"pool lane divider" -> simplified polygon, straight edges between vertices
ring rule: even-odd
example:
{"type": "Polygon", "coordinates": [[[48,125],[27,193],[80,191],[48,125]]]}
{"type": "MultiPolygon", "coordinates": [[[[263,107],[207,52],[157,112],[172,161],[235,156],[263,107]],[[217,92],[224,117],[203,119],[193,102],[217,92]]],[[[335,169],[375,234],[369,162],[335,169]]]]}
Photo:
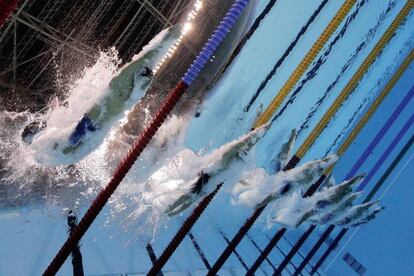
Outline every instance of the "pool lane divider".
{"type": "Polygon", "coordinates": [[[9,18],[13,11],[15,10],[18,3],[18,1],[16,0],[4,0],[0,1],[0,28],[4,25],[9,18]]]}
{"type": "MultiPolygon", "coordinates": [[[[372,199],[372,198],[383,184],[388,177],[411,147],[414,141],[414,135],[412,135],[408,141],[404,146],[392,163],[376,184],[364,201],[367,202],[372,199]]],[[[323,254],[316,264],[312,269],[312,273],[316,272],[324,262],[333,251],[347,232],[348,232],[349,228],[343,228],[338,234],[328,248],[323,254]]],[[[393,150],[402,137],[402,133],[408,130],[406,127],[408,124],[412,125],[413,117],[414,119],[414,114],[412,114],[409,120],[394,139],[387,149],[387,151],[393,150]]],[[[334,229],[334,226],[330,226],[326,231],[327,234],[323,233],[328,236],[334,229]]]]}
{"type": "MultiPolygon", "coordinates": [[[[239,230],[235,237],[231,241],[222,254],[213,266],[207,275],[215,275],[225,262],[232,253],[242,239],[258,217],[263,211],[266,206],[257,209],[249,219],[245,223],[239,230]]],[[[349,89],[350,85],[348,85],[346,90],[345,88],[339,97],[340,100],[334,102],[336,107],[338,110],[341,104],[338,105],[338,101],[345,101],[347,97],[343,97],[346,93],[350,94],[356,86],[352,89],[349,89]]],[[[287,170],[295,167],[299,163],[300,159],[296,154],[290,161],[284,169],[287,170]]],[[[369,66],[366,66],[369,62],[371,65],[374,60],[371,53],[363,64],[368,70],[369,66]]],[[[281,229],[277,234],[276,239],[280,239],[286,231],[286,229],[281,229]]],[[[323,116],[333,116],[331,108],[331,111],[323,116]]],[[[266,255],[270,254],[271,248],[269,252],[262,251],[265,253],[260,255],[266,255]]],[[[319,134],[323,131],[324,127],[319,127],[319,134]]],[[[310,139],[316,140],[317,136],[313,135],[310,139]]],[[[359,78],[363,77],[359,69],[359,78]]],[[[355,82],[356,77],[352,78],[355,82]]],[[[325,120],[326,124],[330,121],[325,120]]],[[[319,185],[324,181],[320,181],[322,182],[317,185],[319,185]]],[[[385,36],[388,37],[388,35],[385,36]]]]}
{"type": "Polygon", "coordinates": [[[284,100],[312,63],[331,37],[335,31],[343,21],[351,9],[357,1],[355,0],[346,0],[335,15],[323,32],[318,38],[311,48],[308,52],[283,86],[278,92],[264,112],[259,116],[254,125],[254,128],[257,128],[267,123],[271,118],[275,112],[280,106],[284,100]]]}
{"type": "MultiPolygon", "coordinates": [[[[182,79],[168,95],[153,119],[148,126],[134,143],[132,147],[116,169],[111,180],[95,199],[79,223],[62,246],[59,251],[42,275],[54,275],[57,273],[76,245],[81,239],[116,189],[120,184],[135,162],[152,139],[159,128],[171,112],[183,94],[196,78],[213,55],[226,36],[235,24],[248,4],[250,0],[235,0],[228,12],[213,33],[189,68],[182,79]]],[[[156,262],[161,263],[162,255],[156,262]]]]}
{"type": "MultiPolygon", "coordinates": [[[[361,119],[358,124],[340,147],[337,153],[341,156],[349,147],[364,126],[372,115],[377,109],[381,103],[390,92],[414,59],[414,48],[408,55],[386,85],[380,95],[376,99],[367,112],[361,119]]],[[[357,170],[354,166],[358,164],[358,168],[363,165],[367,158],[385,134],[385,129],[388,129],[395,121],[397,119],[394,114],[400,114],[402,110],[406,107],[408,98],[412,99],[412,93],[408,92],[389,118],[384,124],[372,141],[358,159],[355,164],[348,173],[345,179],[350,179],[356,174],[357,170]]],[[[293,275],[299,275],[304,268],[310,261],[333,230],[332,226],[328,227],[308,253],[293,275]]],[[[332,167],[324,173],[325,176],[331,173],[332,167]]]]}
{"type": "MultiPolygon", "coordinates": [[[[356,88],[363,77],[380,54],[394,36],[396,31],[403,23],[413,8],[414,6],[414,1],[408,1],[403,7],[385,32],[361,65],[338,97],[330,107],[327,112],[329,115],[325,117],[325,115],[319,122],[308,137],[309,141],[305,141],[299,149],[297,153],[298,160],[300,160],[310,148],[313,144],[311,136],[318,137],[320,133],[317,129],[323,128],[328,124],[330,120],[334,115],[334,111],[341,106],[350,93],[356,88]]],[[[276,271],[275,275],[281,274],[288,264],[288,260],[293,258],[293,257],[317,226],[313,225],[308,228],[308,229],[300,238],[288,254],[288,257],[283,260],[276,271]]],[[[304,197],[307,197],[313,195],[323,182],[318,181],[305,192],[304,197]]]]}
{"type": "MultiPolygon", "coordinates": [[[[261,126],[268,122],[274,112],[288,94],[291,89],[304,73],[332,35],[344,19],[356,2],[355,0],[347,0],[341,7],[305,57],[278,94],[264,113],[257,120],[254,127],[256,128],[261,126]]],[[[247,220],[237,233],[217,260],[207,275],[216,275],[217,273],[227,260],[259,216],[263,211],[266,206],[256,209],[252,216],[247,220]]],[[[288,170],[295,167],[300,160],[299,160],[296,155],[290,161],[284,169],[288,170]]]]}
{"type": "Polygon", "coordinates": [[[152,276],[157,276],[161,271],[164,266],[184,239],[195,223],[202,214],[208,205],[221,188],[224,183],[220,183],[215,190],[203,198],[203,199],[193,211],[190,216],[186,219],[182,226],[165,249],[159,258],[155,262],[150,270],[147,275],[152,276]]]}
{"type": "Polygon", "coordinates": [[[285,61],[290,54],[296,46],[299,41],[306,33],[311,24],[313,23],[328,2],[328,0],[323,0],[321,3],[298,33],[293,41],[292,41],[283,54],[277,61],[270,72],[268,73],[266,77],[261,83],[251,98],[249,102],[243,109],[244,112],[248,112],[261,93],[265,88],[271,79],[275,76],[276,72],[285,61]]]}
{"type": "MultiPolygon", "coordinates": [[[[351,93],[355,90],[365,74],[388,43],[393,38],[395,33],[398,28],[404,21],[414,6],[414,1],[408,1],[401,10],[367,57],[335,100],[317,124],[287,165],[286,170],[293,168],[297,165],[311,147],[351,93]]],[[[265,258],[272,250],[277,243],[287,230],[286,228],[281,228],[275,235],[253,265],[247,275],[253,275],[265,258]]],[[[266,206],[257,209],[250,218],[248,218],[235,237],[235,243],[231,246],[237,246],[238,244],[260,215],[266,206]]],[[[320,178],[315,185],[313,185],[305,192],[304,197],[311,196],[323,182],[324,177],[320,178]]],[[[217,261],[218,266],[222,266],[229,256],[226,248],[222,255],[217,261]]],[[[281,273],[288,262],[287,260],[281,263],[275,273],[277,275],[281,273]]],[[[292,252],[289,257],[293,254],[292,252]]]]}

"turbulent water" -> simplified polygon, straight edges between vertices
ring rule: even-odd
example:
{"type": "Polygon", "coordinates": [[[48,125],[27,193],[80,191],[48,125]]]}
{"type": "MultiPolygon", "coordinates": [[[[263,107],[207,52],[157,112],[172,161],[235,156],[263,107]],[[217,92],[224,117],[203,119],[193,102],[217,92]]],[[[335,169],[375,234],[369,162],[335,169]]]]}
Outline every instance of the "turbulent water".
{"type": "MultiPolygon", "coordinates": [[[[167,87],[157,94],[152,92],[144,101],[137,105],[140,94],[136,86],[122,113],[113,120],[108,129],[98,135],[88,134],[88,147],[85,151],[70,155],[65,155],[53,149],[54,145],[66,142],[77,122],[90,108],[110,94],[110,82],[118,75],[121,62],[118,58],[115,49],[102,53],[95,64],[85,69],[79,78],[66,88],[67,93],[63,100],[53,99],[43,111],[34,114],[28,112],[18,113],[0,112],[0,128],[4,130],[0,138],[0,191],[3,195],[0,200],[0,208],[17,208],[28,207],[41,210],[57,210],[64,214],[70,209],[80,213],[109,181],[113,171],[130,148],[131,143],[139,132],[130,133],[131,125],[140,130],[152,119],[153,108],[163,99],[167,87]],[[25,144],[22,140],[22,134],[26,126],[35,121],[45,121],[47,126],[40,135],[35,135],[32,145],[25,144]],[[139,120],[131,123],[128,116],[134,113],[134,105],[143,116],[131,116],[139,120]]],[[[161,210],[153,209],[143,214],[140,210],[145,207],[148,201],[143,201],[144,191],[146,196],[155,197],[156,193],[151,194],[146,185],[148,178],[157,170],[170,162],[177,153],[186,149],[184,142],[185,133],[190,117],[180,112],[180,115],[173,115],[165,122],[109,202],[108,222],[115,220],[123,224],[135,226],[137,233],[153,238],[161,225],[168,222],[161,210]],[[147,228],[148,224],[153,225],[153,233],[148,233],[147,228]]],[[[209,63],[206,81],[221,72],[247,25],[256,1],[252,1],[243,17],[225,42],[226,46],[221,48],[216,54],[218,59],[209,63]]],[[[166,59],[164,66],[153,78],[159,82],[155,85],[157,89],[164,83],[159,81],[160,75],[165,75],[164,80],[175,81],[165,71],[177,69],[185,65],[184,60],[191,62],[193,52],[189,55],[187,47],[183,51],[174,41],[174,48],[170,42],[156,58],[159,62],[166,59]],[[176,48],[187,53],[174,68],[169,59],[173,55],[173,51],[165,52],[176,48]]],[[[192,23],[194,28],[200,28],[200,32],[193,32],[193,37],[185,39],[186,47],[205,43],[202,37],[210,34],[204,30],[212,29],[215,24],[205,24],[217,21],[216,17],[208,16],[212,3],[206,3],[202,13],[204,17],[192,23]]],[[[160,33],[143,51],[157,43],[164,34],[160,33]]],[[[205,83],[201,82],[193,93],[202,94],[205,83]]],[[[186,112],[194,114],[192,103],[186,106],[186,112]]],[[[192,93],[184,98],[191,100],[192,93]]],[[[134,60],[142,56],[142,51],[134,60]]],[[[153,63],[149,68],[157,68],[153,63]]],[[[185,37],[183,32],[179,40],[185,37]]],[[[229,0],[226,5],[231,5],[229,0]]]]}
{"type": "MultiPolygon", "coordinates": [[[[102,53],[96,64],[84,70],[82,77],[73,83],[68,89],[68,94],[63,102],[56,99],[51,101],[46,110],[36,114],[25,112],[20,113],[6,112],[0,113],[0,128],[4,130],[0,135],[0,191],[3,195],[0,200],[0,207],[12,207],[33,206],[40,208],[48,204],[66,213],[67,209],[83,210],[109,180],[114,169],[129,148],[134,136],[123,137],[118,130],[125,123],[127,110],[119,117],[106,136],[102,138],[93,152],[85,158],[73,165],[63,165],[55,167],[49,167],[39,163],[39,155],[34,153],[27,145],[22,142],[21,135],[25,126],[35,120],[44,120],[48,122],[48,127],[58,129],[52,136],[66,135],[61,130],[77,121],[88,108],[108,93],[108,84],[116,75],[120,62],[114,52],[102,53]]],[[[167,194],[175,199],[189,190],[188,186],[182,186],[178,189],[177,183],[182,183],[186,173],[197,173],[197,158],[203,158],[201,154],[187,156],[191,163],[181,168],[184,172],[176,177],[180,182],[174,183],[170,182],[164,187],[148,188],[148,181],[156,172],[174,162],[179,152],[190,152],[185,141],[192,119],[189,115],[179,116],[174,115],[168,119],[140,158],[110,201],[109,221],[120,221],[128,227],[137,229],[137,234],[148,234],[145,225],[152,225],[150,236],[156,236],[156,232],[170,220],[164,215],[165,203],[156,206],[153,201],[167,194]]],[[[378,18],[378,22],[367,32],[363,32],[364,36],[355,51],[349,57],[330,86],[322,92],[311,109],[302,115],[302,120],[297,122],[299,131],[307,128],[309,124],[333,88],[351,69],[362,51],[371,44],[375,35],[395,6],[395,1],[390,1],[388,6],[378,18]]],[[[317,77],[320,69],[334,53],[333,49],[337,42],[342,40],[359,12],[363,11],[362,7],[370,1],[361,1],[339,32],[312,67],[287,102],[286,106],[292,105],[297,95],[307,82],[317,77]]],[[[238,161],[234,163],[229,170],[210,180],[210,189],[220,182],[224,180],[227,200],[232,196],[234,204],[243,204],[232,188],[244,176],[243,171],[253,171],[260,175],[264,170],[256,171],[256,159],[252,153],[249,162],[238,161]]],[[[381,81],[374,86],[354,112],[358,114],[382,85],[396,65],[384,70],[381,81]]],[[[257,186],[259,191],[253,191],[254,195],[247,198],[249,209],[260,203],[270,190],[257,186]]],[[[327,145],[329,154],[354,121],[350,120],[340,131],[332,145],[327,145]]],[[[248,128],[248,123],[238,121],[239,125],[230,121],[233,115],[229,112],[228,122],[235,124],[224,131],[231,133],[231,128],[248,128]]],[[[231,90],[237,90],[238,75],[232,77],[231,70],[226,85],[231,86],[231,90]]],[[[226,121],[220,117],[230,109],[226,106],[220,110],[214,110],[210,113],[218,120],[226,121]]],[[[152,118],[149,110],[141,109],[146,115],[142,120],[142,126],[152,118]]],[[[280,183],[271,177],[262,182],[271,181],[274,189],[278,188],[280,183]]],[[[395,56],[400,60],[410,46],[407,41],[404,50],[395,56]]],[[[209,145],[203,141],[211,138],[200,137],[200,144],[209,145]]],[[[297,202],[297,195],[288,199],[297,202]]],[[[279,132],[273,139],[283,137],[279,132]]],[[[208,148],[201,151],[203,153],[212,150],[208,148]]],[[[285,108],[281,108],[280,116],[285,108]]],[[[273,146],[274,142],[266,142],[273,146]]],[[[226,133],[223,137],[231,136],[226,133]]]]}
{"type": "MultiPolygon", "coordinates": [[[[113,164],[118,162],[108,150],[109,138],[89,156],[75,165],[54,167],[44,166],[35,162],[27,153],[27,147],[21,140],[21,133],[25,124],[33,119],[36,115],[25,113],[2,113],[0,119],[0,126],[7,131],[2,133],[0,138],[1,150],[1,170],[0,191],[2,195],[0,203],[0,208],[21,208],[27,206],[42,209],[46,206],[53,206],[65,213],[70,209],[77,211],[82,209],[95,197],[97,193],[110,180],[113,164]]],[[[112,199],[110,200],[111,217],[116,220],[117,214],[122,213],[124,217],[129,217],[127,224],[133,223],[136,225],[147,224],[146,217],[135,215],[136,207],[142,204],[142,195],[147,178],[179,151],[183,149],[182,129],[186,122],[184,118],[173,116],[163,126],[112,199]]],[[[151,224],[158,225],[154,217],[160,217],[159,211],[155,210],[150,215],[151,224]]],[[[123,218],[121,223],[127,223],[123,218]]],[[[154,232],[159,228],[154,227],[154,232]]]]}

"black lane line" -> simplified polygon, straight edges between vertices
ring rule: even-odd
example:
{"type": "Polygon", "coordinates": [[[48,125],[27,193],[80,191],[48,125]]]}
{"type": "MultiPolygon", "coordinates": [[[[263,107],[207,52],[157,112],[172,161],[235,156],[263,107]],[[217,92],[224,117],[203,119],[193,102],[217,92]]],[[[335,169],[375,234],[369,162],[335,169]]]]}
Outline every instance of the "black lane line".
{"type": "MultiPolygon", "coordinates": [[[[157,259],[156,255],[155,254],[154,250],[151,244],[149,243],[147,243],[146,249],[150,259],[152,263],[152,264],[156,264],[155,263],[157,259]]],[[[164,276],[164,275],[161,271],[160,273],[159,271],[158,276],[164,276]]]]}
{"type": "Polygon", "coordinates": [[[211,267],[203,251],[192,233],[193,232],[189,232],[188,235],[198,254],[205,266],[209,271],[211,268],[211,267]]]}
{"type": "MultiPolygon", "coordinates": [[[[370,192],[370,193],[363,202],[369,202],[375,194],[384,183],[399,163],[404,156],[410,149],[414,142],[414,135],[412,135],[408,142],[404,146],[401,150],[388,168],[370,192]]],[[[335,238],[328,248],[320,258],[317,262],[315,266],[313,267],[312,272],[317,271],[324,262],[333,251],[339,243],[340,241],[347,232],[349,228],[343,228],[335,238]]],[[[328,230],[332,231],[334,226],[329,226],[333,228],[328,230]]],[[[321,240],[322,238],[324,236],[321,236],[321,240]]]]}
{"type": "Polygon", "coordinates": [[[267,85],[268,83],[273,77],[278,69],[283,63],[288,56],[295,47],[300,39],[305,33],[309,27],[313,22],[327,3],[329,0],[324,0],[311,16],[307,22],[302,28],[291,44],[288,47],[280,59],[278,60],[273,68],[263,81],[261,83],[259,87],[254,94],[249,102],[244,108],[244,112],[248,112],[260,94],[267,85]]]}
{"type": "Polygon", "coordinates": [[[298,131],[298,135],[305,129],[307,129],[309,122],[314,115],[325,100],[330,94],[332,90],[341,79],[348,69],[348,68],[354,64],[358,57],[361,51],[369,44],[376,34],[379,28],[383,23],[389,13],[395,6],[395,2],[390,2],[387,10],[381,13],[380,17],[375,26],[370,29],[365,37],[363,42],[358,46],[355,52],[342,68],[336,79],[330,84],[326,90],[313,107],[300,127],[298,131]]]}
{"type": "Polygon", "coordinates": [[[246,43],[252,36],[260,25],[263,20],[267,15],[273,7],[276,4],[277,0],[271,0],[266,6],[262,13],[257,17],[247,33],[245,34],[235,49],[223,71],[224,72],[232,62],[239,53],[246,43]]]}
{"type": "MultiPolygon", "coordinates": [[[[248,267],[241,257],[241,255],[236,251],[238,250],[234,250],[233,252],[239,261],[245,269],[247,272],[249,269],[248,267]]],[[[224,233],[224,232],[219,229],[219,231],[221,234],[223,238],[226,242],[228,245],[230,242],[230,241],[224,233]]]]}
{"type": "MultiPolygon", "coordinates": [[[[253,239],[250,235],[251,234],[246,234],[247,237],[252,243],[259,252],[262,253],[263,251],[253,239]]],[[[268,264],[274,269],[272,270],[276,270],[276,268],[271,262],[267,256],[266,259],[265,259],[268,264]]]]}
{"type": "Polygon", "coordinates": [[[326,49],[323,54],[321,54],[316,62],[314,62],[312,67],[306,74],[306,78],[302,80],[281,109],[275,116],[272,121],[274,121],[282,115],[289,105],[293,104],[298,94],[302,90],[306,83],[313,79],[318,73],[321,67],[327,60],[331,53],[333,48],[347,32],[349,26],[356,17],[361,9],[369,0],[362,0],[357,6],[355,10],[347,19],[345,23],[341,29],[330,43],[326,49]]]}

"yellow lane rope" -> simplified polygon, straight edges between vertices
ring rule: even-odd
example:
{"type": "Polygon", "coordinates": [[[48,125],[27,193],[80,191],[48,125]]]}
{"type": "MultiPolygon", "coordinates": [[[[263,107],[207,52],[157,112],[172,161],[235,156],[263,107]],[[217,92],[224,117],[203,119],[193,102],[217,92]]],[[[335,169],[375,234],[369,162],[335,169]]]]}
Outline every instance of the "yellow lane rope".
{"type": "Polygon", "coordinates": [[[392,23],[359,68],[328,110],[312,131],[296,153],[297,158],[302,158],[319,136],[323,130],[349,95],[357,86],[359,82],[380,53],[391,39],[398,28],[414,6],[414,0],[408,0],[392,23]]]}
{"type": "MultiPolygon", "coordinates": [[[[348,148],[358,135],[362,129],[376,111],[380,105],[390,92],[411,63],[413,62],[414,58],[414,48],[408,55],[390,80],[372,104],[371,106],[358,123],[340,147],[337,152],[338,156],[343,155],[348,148]]],[[[324,173],[324,175],[329,175],[334,167],[330,166],[324,173]]]]}
{"type": "Polygon", "coordinates": [[[299,80],[325,45],[334,32],[338,27],[344,19],[356,2],[356,0],[347,0],[341,7],[315,43],[292,74],[287,81],[280,90],[267,108],[260,116],[254,124],[254,128],[257,128],[263,125],[269,121],[273,114],[278,108],[287,96],[294,86],[299,80]]]}

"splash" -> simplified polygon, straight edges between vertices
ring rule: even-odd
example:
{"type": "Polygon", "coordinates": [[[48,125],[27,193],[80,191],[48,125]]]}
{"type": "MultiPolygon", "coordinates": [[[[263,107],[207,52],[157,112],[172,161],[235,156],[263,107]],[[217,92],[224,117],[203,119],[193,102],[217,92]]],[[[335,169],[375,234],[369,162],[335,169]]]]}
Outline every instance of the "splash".
{"type": "Polygon", "coordinates": [[[82,78],[76,81],[70,89],[69,95],[63,104],[59,104],[52,106],[41,120],[45,122],[45,128],[34,134],[28,149],[34,161],[50,166],[55,166],[63,164],[68,165],[77,163],[95,150],[114,129],[118,128],[125,116],[146,94],[154,78],[150,68],[154,67],[156,63],[178,38],[181,25],[175,25],[161,32],[137,55],[133,57],[132,61],[118,70],[120,63],[115,50],[101,54],[97,62],[90,68],[85,69],[82,78]]]}

